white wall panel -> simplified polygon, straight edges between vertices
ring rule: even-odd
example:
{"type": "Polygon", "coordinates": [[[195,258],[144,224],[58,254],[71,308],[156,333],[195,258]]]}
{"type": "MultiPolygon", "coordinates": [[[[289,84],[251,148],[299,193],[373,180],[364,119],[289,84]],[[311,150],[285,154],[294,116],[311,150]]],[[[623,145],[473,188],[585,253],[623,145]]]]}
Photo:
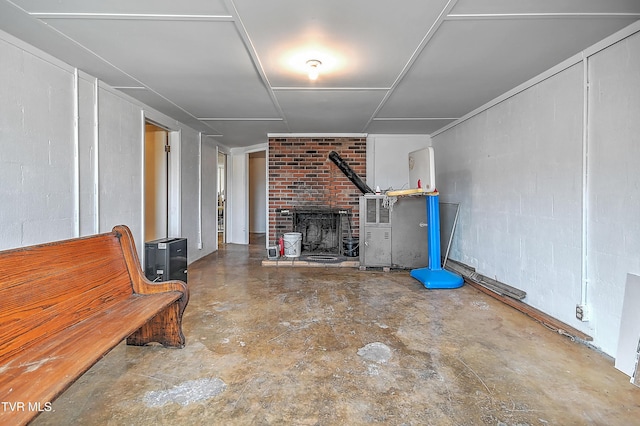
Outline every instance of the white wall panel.
{"type": "Polygon", "coordinates": [[[584,328],[575,318],[575,304],[580,301],[581,277],[582,117],[582,67],[577,65],[518,94],[433,138],[436,162],[436,182],[442,201],[460,203],[460,215],[450,256],[476,268],[477,272],[527,291],[526,302],[574,326],[584,328]]]}
{"type": "Polygon", "coordinates": [[[632,36],[591,57],[589,63],[590,94],[589,99],[589,156],[588,171],[589,199],[588,232],[589,238],[588,251],[589,299],[599,340],[609,354],[616,349],[627,273],[640,274],[640,166],[640,62],[640,32],[632,36]]]}
{"type": "Polygon", "coordinates": [[[244,149],[236,149],[231,152],[228,163],[230,180],[227,185],[227,211],[224,213],[227,214],[227,243],[247,244],[249,242],[248,229],[248,167],[248,155],[244,149]]]}
{"type": "Polygon", "coordinates": [[[267,233],[266,219],[267,213],[267,206],[266,161],[266,157],[259,157],[255,158],[250,155],[249,162],[249,223],[249,232],[256,233],[267,233]]]}
{"type": "Polygon", "coordinates": [[[216,249],[218,240],[217,229],[217,164],[218,160],[216,147],[214,142],[209,138],[203,138],[202,147],[202,229],[203,247],[201,251],[200,257],[210,253],[216,249]]]}
{"type": "Polygon", "coordinates": [[[100,232],[110,232],[115,225],[122,224],[127,225],[135,237],[137,248],[140,254],[142,243],[142,217],[141,208],[143,175],[142,170],[143,145],[141,140],[143,132],[140,108],[109,91],[101,88],[99,92],[99,164],[100,232]]]}
{"type": "Polygon", "coordinates": [[[452,257],[477,268],[479,272],[527,291],[526,302],[593,336],[595,345],[615,356],[626,274],[640,272],[640,169],[637,165],[640,153],[640,35],[636,33],[614,44],[602,46],[600,51],[591,50],[588,59],[589,93],[587,105],[588,123],[584,123],[584,68],[581,62],[465,120],[434,137],[437,179],[442,201],[460,202],[461,211],[451,253],[452,257]],[[586,300],[589,311],[589,322],[581,323],[574,318],[576,304],[582,302],[582,249],[586,250],[586,300]],[[587,184],[582,183],[584,153],[582,145],[583,132],[586,132],[587,184]],[[587,216],[586,247],[582,244],[582,214],[587,216]],[[586,211],[582,206],[583,188],[586,195],[586,211]]]}
{"type": "Polygon", "coordinates": [[[198,242],[199,210],[193,206],[199,206],[199,174],[198,170],[200,160],[199,155],[199,136],[197,132],[193,131],[183,131],[181,135],[181,154],[182,172],[181,187],[182,195],[181,199],[182,207],[182,237],[186,236],[188,245],[188,254],[189,262],[198,257],[199,251],[197,247],[198,242]]]}
{"type": "Polygon", "coordinates": [[[0,171],[0,196],[2,203],[0,210],[0,249],[9,248],[74,237],[74,190],[73,147],[73,74],[22,50],[0,38],[0,100],[0,171]]]}
{"type": "Polygon", "coordinates": [[[97,81],[84,78],[79,78],[79,94],[78,98],[79,106],[79,151],[80,199],[79,207],[80,235],[90,235],[97,232],[96,221],[96,181],[95,177],[96,169],[96,157],[97,153],[96,146],[95,128],[96,122],[95,117],[96,107],[95,85],[97,81]]]}

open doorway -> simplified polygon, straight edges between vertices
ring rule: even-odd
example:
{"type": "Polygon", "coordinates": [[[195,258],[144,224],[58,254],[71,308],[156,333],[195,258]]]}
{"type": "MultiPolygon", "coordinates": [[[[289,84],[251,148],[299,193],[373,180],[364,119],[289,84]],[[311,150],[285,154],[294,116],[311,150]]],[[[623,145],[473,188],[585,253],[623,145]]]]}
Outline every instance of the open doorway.
{"type": "Polygon", "coordinates": [[[227,182],[226,176],[227,170],[227,155],[218,151],[217,195],[217,218],[218,240],[218,244],[224,244],[226,241],[226,210],[227,182]]]}
{"type": "Polygon", "coordinates": [[[249,244],[258,244],[266,246],[267,212],[267,186],[266,151],[258,151],[249,154],[249,189],[249,200],[248,204],[249,218],[249,244]]]}
{"type": "Polygon", "coordinates": [[[145,125],[145,146],[144,153],[145,157],[144,196],[144,242],[168,237],[169,229],[169,158],[170,148],[168,131],[148,122],[145,125]]]}

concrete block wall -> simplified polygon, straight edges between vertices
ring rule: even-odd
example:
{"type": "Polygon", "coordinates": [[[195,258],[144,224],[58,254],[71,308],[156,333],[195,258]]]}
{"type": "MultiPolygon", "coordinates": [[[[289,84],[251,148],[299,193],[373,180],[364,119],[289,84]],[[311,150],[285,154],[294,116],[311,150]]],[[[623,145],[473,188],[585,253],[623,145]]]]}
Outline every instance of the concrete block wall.
{"type": "Polygon", "coordinates": [[[478,272],[526,291],[525,302],[591,335],[595,345],[615,357],[626,274],[640,272],[640,168],[636,166],[640,150],[640,32],[620,41],[586,52],[586,64],[579,57],[560,70],[432,137],[436,160],[436,182],[443,201],[460,203],[460,214],[450,257],[477,268],[478,272]],[[583,301],[583,279],[585,283],[589,322],[581,322],[575,318],[576,305],[583,301]],[[586,107],[590,114],[585,121],[585,65],[589,71],[590,90],[586,107]],[[587,208],[583,209],[583,194],[586,194],[587,208]],[[589,272],[583,276],[583,259],[589,272]],[[588,183],[583,185],[584,172],[588,174],[588,183]],[[583,214],[589,219],[583,230],[583,214]],[[584,256],[583,234],[587,242],[584,256]],[[582,168],[586,157],[588,165],[582,168]]]}
{"type": "Polygon", "coordinates": [[[185,144],[181,144],[180,157],[182,169],[194,168],[193,173],[184,173],[180,182],[181,186],[181,211],[182,217],[181,230],[184,235],[193,235],[192,241],[187,240],[187,252],[199,252],[198,248],[199,216],[199,210],[196,208],[191,210],[190,206],[199,206],[199,175],[198,170],[201,150],[199,137],[196,131],[185,129],[181,133],[181,138],[187,139],[192,142],[185,144]]]}
{"type": "Polygon", "coordinates": [[[575,323],[575,303],[580,300],[581,271],[582,91],[582,72],[580,66],[575,66],[528,89],[434,138],[437,186],[442,195],[440,200],[460,203],[460,216],[451,253],[453,258],[476,268],[477,272],[527,291],[527,302],[566,322],[575,323]]]}
{"type": "MultiPolygon", "coordinates": [[[[98,181],[100,209],[99,214],[99,226],[100,232],[108,231],[118,224],[127,224],[135,237],[143,236],[141,201],[143,197],[143,145],[141,141],[143,125],[139,108],[126,100],[109,91],[101,90],[99,96],[99,133],[98,168],[99,174],[98,181]]],[[[138,238],[137,245],[141,245],[142,241],[138,238]]]]}
{"type": "Polygon", "coordinates": [[[277,209],[291,209],[295,207],[326,207],[351,209],[353,235],[358,237],[359,221],[359,196],[363,194],[357,188],[328,157],[330,151],[336,151],[362,180],[366,182],[366,137],[280,137],[269,138],[268,161],[269,228],[268,239],[274,243],[279,235],[292,231],[291,217],[285,217],[278,213],[277,209]]]}
{"type": "MultiPolygon", "coordinates": [[[[182,181],[197,182],[199,157],[187,148],[198,144],[198,133],[62,62],[24,44],[7,34],[0,31],[0,150],[0,250],[109,231],[115,224],[125,224],[132,228],[139,254],[144,246],[142,233],[143,157],[143,134],[144,116],[182,134],[180,143],[185,149],[188,162],[180,170],[182,181]],[[77,101],[78,127],[74,124],[77,101]]],[[[203,203],[203,229],[214,231],[202,236],[207,239],[204,250],[197,247],[198,235],[190,226],[183,226],[189,245],[189,263],[215,250],[217,242],[215,203],[203,203]]],[[[198,184],[182,188],[182,212],[198,212],[198,184]]],[[[216,187],[216,165],[203,168],[202,179],[207,182],[205,188],[216,187]]],[[[215,201],[215,189],[210,197],[215,201]]],[[[183,220],[194,221],[190,216],[183,220]]]]}
{"type": "Polygon", "coordinates": [[[72,117],[64,112],[73,110],[73,75],[59,70],[55,65],[43,61],[0,38],[0,130],[0,249],[72,236],[74,232],[74,168],[69,166],[66,158],[74,158],[73,125],[72,117]]]}
{"type": "Polygon", "coordinates": [[[97,126],[96,119],[96,106],[97,102],[96,83],[95,79],[79,78],[78,86],[78,102],[79,106],[78,129],[79,144],[78,149],[78,161],[80,181],[78,186],[79,194],[79,231],[80,235],[88,235],[94,233],[97,229],[98,213],[96,209],[96,200],[97,194],[95,180],[98,168],[97,156],[98,152],[98,141],[95,136],[97,126]]]}
{"type": "Polygon", "coordinates": [[[640,37],[639,32],[591,56],[589,60],[589,76],[590,86],[589,97],[588,142],[588,260],[587,264],[589,284],[588,291],[589,304],[595,312],[593,323],[604,348],[616,348],[627,273],[640,275],[640,37]]]}

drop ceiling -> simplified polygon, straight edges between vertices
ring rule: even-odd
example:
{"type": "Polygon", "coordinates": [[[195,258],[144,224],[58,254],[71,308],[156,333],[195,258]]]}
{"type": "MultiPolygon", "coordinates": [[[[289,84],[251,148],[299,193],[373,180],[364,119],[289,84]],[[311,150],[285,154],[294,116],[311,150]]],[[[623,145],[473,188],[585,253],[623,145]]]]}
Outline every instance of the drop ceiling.
{"type": "Polygon", "coordinates": [[[181,0],[59,0],[0,0],[0,29],[60,59],[160,111],[212,137],[229,148],[249,146],[266,142],[268,133],[355,133],[430,134],[606,37],[640,19],[640,0],[397,0],[393,2],[374,0],[181,0]],[[308,59],[321,60],[320,77],[311,82],[303,69],[308,59]]]}

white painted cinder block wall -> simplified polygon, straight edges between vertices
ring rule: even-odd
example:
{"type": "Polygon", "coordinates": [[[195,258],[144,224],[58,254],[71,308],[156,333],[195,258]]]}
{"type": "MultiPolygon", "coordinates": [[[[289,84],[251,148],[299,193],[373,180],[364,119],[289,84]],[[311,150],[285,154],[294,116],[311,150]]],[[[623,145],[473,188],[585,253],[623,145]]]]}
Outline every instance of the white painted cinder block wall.
{"type": "Polygon", "coordinates": [[[180,134],[181,171],[178,178],[182,184],[180,196],[181,236],[188,238],[189,263],[215,250],[217,243],[215,193],[217,173],[214,141],[208,138],[201,142],[197,132],[143,105],[86,74],[78,71],[78,91],[75,90],[76,69],[33,48],[5,33],[0,32],[0,167],[0,250],[109,231],[116,224],[126,224],[132,229],[140,256],[144,245],[142,240],[143,170],[143,125],[145,117],[180,134]],[[78,132],[74,125],[77,98],[78,132]],[[200,174],[200,162],[203,157],[212,164],[205,163],[200,174]],[[201,194],[200,187],[214,195],[201,194]],[[203,146],[206,157],[201,155],[200,142],[203,146]],[[203,249],[198,248],[201,237],[203,249]]]}
{"type": "Polygon", "coordinates": [[[569,60],[531,85],[526,85],[488,108],[482,108],[453,127],[432,136],[436,159],[436,182],[443,201],[460,203],[460,214],[450,257],[476,268],[477,272],[527,291],[525,302],[591,335],[595,345],[615,357],[627,273],[640,273],[640,114],[640,25],[636,24],[585,52],[586,62],[579,56],[569,60]],[[590,312],[588,323],[575,319],[575,309],[584,297],[590,312]],[[589,71],[590,91],[585,105],[585,68],[589,71]],[[586,170],[588,178],[583,186],[583,160],[588,160],[586,170]],[[587,279],[586,292],[583,296],[583,279],[587,279]],[[583,245],[583,214],[586,222],[583,245]],[[583,190],[587,195],[583,209],[583,190]]]}
{"type": "Polygon", "coordinates": [[[616,348],[627,273],[640,274],[640,25],[635,25],[639,32],[590,57],[589,66],[590,83],[588,133],[589,137],[588,152],[588,257],[589,300],[595,311],[594,324],[598,335],[609,353],[611,348],[616,348]]]}
{"type": "Polygon", "coordinates": [[[64,111],[73,112],[73,73],[61,71],[56,65],[29,54],[0,39],[0,151],[0,247],[5,248],[74,236],[74,168],[68,160],[74,156],[73,115],[64,111]]]}

